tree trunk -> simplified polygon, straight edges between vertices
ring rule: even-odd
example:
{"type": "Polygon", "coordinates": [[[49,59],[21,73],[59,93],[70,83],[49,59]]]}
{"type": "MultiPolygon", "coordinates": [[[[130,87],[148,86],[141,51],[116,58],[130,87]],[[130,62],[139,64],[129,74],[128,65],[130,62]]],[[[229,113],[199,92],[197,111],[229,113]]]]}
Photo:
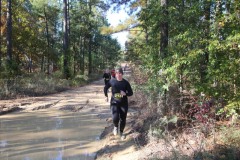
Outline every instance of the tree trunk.
{"type": "MultiPolygon", "coordinates": [[[[89,23],[89,39],[88,54],[89,65],[88,68],[88,74],[91,74],[92,72],[92,50],[91,52],[92,48],[92,33],[91,35],[92,26],[90,22],[89,23]]],[[[89,22],[90,20],[92,9],[92,7],[91,0],[89,2],[89,14],[90,12],[89,17],[89,22]]]]}
{"type": "Polygon", "coordinates": [[[49,53],[50,44],[49,40],[49,36],[48,21],[46,11],[44,6],[44,14],[45,18],[46,30],[47,46],[48,47],[47,56],[47,72],[48,76],[50,73],[49,69],[50,67],[50,63],[49,56],[50,58],[49,53]]]}
{"type": "Polygon", "coordinates": [[[2,65],[2,27],[1,29],[2,23],[2,1],[0,0],[0,69],[2,65]]]}
{"type": "Polygon", "coordinates": [[[160,54],[163,60],[167,55],[168,39],[168,9],[167,11],[168,5],[168,0],[161,0],[161,5],[163,10],[162,12],[163,14],[166,19],[161,22],[160,23],[160,54]]]}
{"type": "Polygon", "coordinates": [[[83,51],[84,44],[84,38],[85,37],[81,36],[80,41],[80,60],[79,61],[80,65],[79,63],[80,69],[81,74],[84,74],[84,63],[83,65],[84,61],[84,49],[83,51]]]}
{"type": "Polygon", "coordinates": [[[77,57],[79,56],[77,56],[79,52],[77,50],[77,42],[73,43],[73,75],[75,76],[77,72],[77,63],[78,65],[77,61],[77,57]]]}
{"type": "Polygon", "coordinates": [[[91,33],[89,39],[88,53],[89,66],[88,70],[88,74],[91,74],[92,72],[92,38],[91,33]]]}
{"type": "Polygon", "coordinates": [[[10,68],[11,70],[12,68],[12,2],[13,1],[9,0],[7,2],[7,62],[10,68]]]}
{"type": "MultiPolygon", "coordinates": [[[[67,11],[68,19],[67,17],[68,23],[68,35],[70,35],[70,7],[69,3],[70,5],[69,0],[67,0],[67,11]]],[[[67,43],[70,43],[70,40],[68,40],[69,42],[67,43]]]]}
{"type": "MultiPolygon", "coordinates": [[[[160,21],[160,48],[159,53],[160,51],[160,57],[163,59],[165,59],[167,56],[168,38],[168,9],[167,11],[168,7],[168,0],[161,0],[161,3],[162,13],[164,17],[164,20],[160,21]]],[[[167,113],[167,102],[166,104],[167,100],[167,91],[165,88],[164,92],[163,101],[163,107],[165,107],[161,109],[164,115],[167,113]]],[[[165,83],[167,83],[167,81],[165,78],[165,83]]]]}
{"type": "MultiPolygon", "coordinates": [[[[205,1],[204,6],[204,10],[205,24],[204,29],[205,27],[204,33],[204,37],[205,39],[209,39],[210,27],[210,12],[211,2],[209,1],[205,1]]],[[[200,81],[203,83],[207,82],[206,81],[207,71],[207,67],[209,59],[209,54],[207,50],[205,48],[205,52],[200,63],[200,69],[199,67],[200,75],[200,81]]]]}
{"type": "Polygon", "coordinates": [[[85,48],[87,47],[87,41],[86,43],[87,39],[85,36],[83,42],[82,55],[82,71],[84,75],[85,69],[85,50],[86,52],[85,48]]]}
{"type": "Polygon", "coordinates": [[[64,58],[64,65],[63,63],[64,67],[63,65],[64,71],[64,76],[66,79],[70,78],[70,73],[68,63],[69,56],[68,54],[69,42],[68,38],[69,40],[68,33],[68,13],[67,9],[68,7],[67,0],[63,0],[64,4],[64,10],[63,8],[64,16],[64,38],[63,42],[64,58]]]}
{"type": "MultiPolygon", "coordinates": [[[[147,45],[149,40],[148,30],[148,26],[146,24],[144,27],[145,35],[145,39],[147,45]]],[[[145,0],[146,5],[146,9],[148,6],[148,0],[145,0]]]]}

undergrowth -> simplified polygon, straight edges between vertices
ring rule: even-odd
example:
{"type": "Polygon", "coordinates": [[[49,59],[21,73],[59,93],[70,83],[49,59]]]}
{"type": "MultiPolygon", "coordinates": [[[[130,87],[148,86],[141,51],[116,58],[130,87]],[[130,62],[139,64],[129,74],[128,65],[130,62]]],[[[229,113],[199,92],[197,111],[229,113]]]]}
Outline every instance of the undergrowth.
{"type": "Polygon", "coordinates": [[[58,73],[56,73],[52,75],[47,75],[43,73],[30,73],[32,74],[27,74],[13,78],[7,79],[1,78],[0,81],[0,99],[12,99],[29,96],[41,96],[55,93],[59,92],[75,87],[81,86],[88,83],[101,77],[101,75],[97,74],[93,74],[89,76],[83,75],[78,75],[71,79],[66,80],[66,79],[61,78],[58,73]]]}
{"type": "Polygon", "coordinates": [[[204,97],[200,95],[184,94],[180,93],[175,86],[171,86],[167,94],[168,95],[156,96],[152,97],[150,92],[143,82],[140,73],[135,70],[134,72],[138,72],[137,78],[133,78],[135,93],[133,99],[138,99],[136,106],[141,108],[134,127],[139,129],[135,131],[141,132],[141,140],[147,142],[141,144],[151,146],[157,146],[163,149],[159,150],[152,148],[151,156],[143,157],[141,159],[158,160],[206,160],[239,160],[240,156],[240,123],[239,116],[235,114],[231,116],[226,112],[219,112],[228,104],[221,99],[215,99],[212,97],[204,97]]]}

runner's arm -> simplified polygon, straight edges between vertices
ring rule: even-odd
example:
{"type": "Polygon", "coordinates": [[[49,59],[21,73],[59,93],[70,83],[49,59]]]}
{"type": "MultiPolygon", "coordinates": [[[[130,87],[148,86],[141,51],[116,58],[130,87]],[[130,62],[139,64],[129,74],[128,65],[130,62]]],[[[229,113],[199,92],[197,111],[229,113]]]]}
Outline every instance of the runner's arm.
{"type": "Polygon", "coordinates": [[[127,89],[126,96],[132,96],[133,94],[133,92],[130,84],[129,83],[128,81],[127,84],[127,89]]]}

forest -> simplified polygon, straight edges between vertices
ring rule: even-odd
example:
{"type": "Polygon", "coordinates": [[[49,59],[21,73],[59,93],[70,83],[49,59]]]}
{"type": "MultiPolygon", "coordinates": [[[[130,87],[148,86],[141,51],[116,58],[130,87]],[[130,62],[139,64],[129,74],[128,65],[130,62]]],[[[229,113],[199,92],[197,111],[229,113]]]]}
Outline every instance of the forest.
{"type": "MultiPolygon", "coordinates": [[[[207,137],[217,130],[213,127],[219,122],[223,123],[220,128],[222,134],[226,134],[226,128],[230,124],[229,135],[234,136],[226,138],[221,144],[231,151],[231,155],[225,159],[237,159],[239,154],[240,131],[239,127],[240,101],[239,89],[240,85],[240,2],[236,0],[111,0],[107,1],[101,0],[13,0],[0,0],[1,35],[0,44],[0,73],[1,99],[15,97],[19,94],[42,94],[48,92],[51,87],[60,90],[67,86],[75,85],[79,82],[101,74],[104,69],[113,67],[119,59],[130,62],[133,74],[134,91],[139,93],[135,96],[139,104],[144,104],[145,112],[149,113],[147,127],[151,136],[160,138],[167,133],[170,134],[169,125],[173,123],[179,125],[180,122],[190,122],[201,127],[201,131],[207,137]],[[116,27],[111,27],[106,17],[106,12],[111,6],[117,10],[124,6],[130,17],[116,27]],[[123,51],[117,40],[112,38],[111,34],[128,30],[129,35],[123,51]],[[39,90],[41,84],[48,84],[48,89],[39,90]]],[[[185,127],[185,123],[181,123],[181,127],[185,127]]],[[[222,156],[215,155],[219,160],[222,156]]],[[[208,155],[201,154],[202,157],[207,156],[212,157],[208,155]]]]}
{"type": "MultiPolygon", "coordinates": [[[[55,84],[61,84],[57,88],[53,86],[54,90],[58,90],[69,84],[66,80],[70,79],[75,81],[69,85],[74,85],[80,81],[86,81],[86,76],[101,72],[104,68],[113,66],[120,54],[120,46],[115,38],[114,40],[110,34],[101,34],[101,27],[109,25],[106,18],[106,11],[110,6],[102,1],[80,1],[74,0],[70,1],[42,0],[32,0],[28,1],[22,0],[13,1],[5,0],[0,0],[1,28],[0,59],[1,85],[6,89],[1,92],[2,97],[9,97],[10,91],[14,96],[23,90],[28,86],[24,86],[25,81],[32,83],[32,89],[27,90],[36,90],[33,92],[38,92],[34,81],[39,81],[38,78],[43,77],[42,81],[43,85],[50,82],[48,75],[52,74],[58,79],[62,79],[62,81],[54,81],[55,84]],[[14,85],[16,87],[10,87],[14,85]]],[[[49,92],[45,88],[40,92],[49,92]]]]}

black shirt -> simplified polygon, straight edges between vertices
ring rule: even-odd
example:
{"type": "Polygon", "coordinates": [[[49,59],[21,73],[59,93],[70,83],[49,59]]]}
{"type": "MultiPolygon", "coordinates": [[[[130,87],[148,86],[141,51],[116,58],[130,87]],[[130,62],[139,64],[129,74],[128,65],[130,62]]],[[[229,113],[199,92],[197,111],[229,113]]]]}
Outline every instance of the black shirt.
{"type": "Polygon", "coordinates": [[[118,103],[126,105],[128,104],[128,101],[127,96],[132,96],[133,94],[132,88],[131,87],[128,81],[124,79],[123,79],[120,81],[119,81],[115,79],[111,79],[108,84],[105,85],[104,89],[104,93],[107,98],[108,94],[107,93],[109,88],[112,87],[112,94],[111,103],[118,103]],[[126,94],[126,96],[124,96],[121,98],[121,102],[116,102],[115,97],[113,96],[120,94],[121,91],[124,91],[126,94]]]}
{"type": "Polygon", "coordinates": [[[104,73],[103,78],[106,80],[110,80],[111,78],[111,74],[109,73],[104,73]]]}

